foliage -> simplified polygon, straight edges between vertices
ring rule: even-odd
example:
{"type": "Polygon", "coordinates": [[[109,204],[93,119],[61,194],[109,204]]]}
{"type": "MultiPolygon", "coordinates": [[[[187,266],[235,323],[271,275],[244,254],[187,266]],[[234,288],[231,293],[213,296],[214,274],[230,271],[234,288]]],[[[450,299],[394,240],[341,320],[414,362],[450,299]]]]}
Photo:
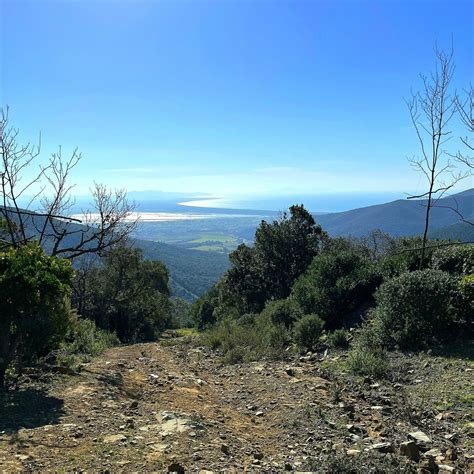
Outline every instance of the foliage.
{"type": "Polygon", "coordinates": [[[68,301],[73,273],[69,262],[53,257],[47,257],[37,244],[29,244],[0,253],[0,388],[3,384],[5,371],[15,359],[19,362],[31,360],[55,348],[64,337],[68,328],[70,311],[68,301]]]}
{"type": "Polygon", "coordinates": [[[404,273],[413,271],[423,268],[428,268],[430,264],[433,251],[429,246],[425,250],[425,254],[422,265],[420,261],[421,256],[420,251],[423,241],[421,237],[401,237],[394,239],[386,251],[381,257],[379,263],[380,271],[384,281],[404,273]]]}
{"type": "Polygon", "coordinates": [[[285,213],[281,218],[271,223],[262,221],[256,232],[254,246],[249,247],[243,243],[229,256],[233,266],[227,273],[225,280],[226,299],[231,300],[239,309],[241,315],[246,312],[260,312],[264,307],[266,302],[271,299],[283,299],[287,297],[295,280],[305,271],[312,259],[321,249],[326,235],[315,222],[311,214],[301,206],[291,206],[289,216],[285,213]]]}
{"type": "Polygon", "coordinates": [[[474,273],[469,275],[466,275],[459,280],[458,285],[459,295],[457,301],[458,315],[458,324],[464,329],[464,335],[466,338],[471,337],[474,330],[474,273]]]}
{"type": "Polygon", "coordinates": [[[160,331],[168,327],[171,322],[171,312],[169,294],[169,277],[167,269],[161,262],[145,260],[140,250],[123,247],[119,247],[110,252],[101,266],[96,265],[80,270],[75,280],[73,300],[80,316],[93,320],[99,328],[115,332],[122,342],[150,341],[156,339],[160,331]]]}
{"type": "Polygon", "coordinates": [[[342,324],[350,316],[352,312],[371,300],[372,293],[381,281],[376,265],[364,252],[356,248],[334,248],[315,257],[307,271],[301,276],[293,287],[292,296],[306,314],[316,313],[327,323],[328,327],[336,327],[342,324]]]}
{"type": "Polygon", "coordinates": [[[193,327],[194,323],[190,313],[191,309],[191,304],[187,301],[179,297],[175,297],[170,299],[170,325],[174,328],[182,328],[186,327],[189,328],[193,327]]]}
{"type": "Polygon", "coordinates": [[[327,342],[330,347],[346,349],[349,345],[349,340],[348,331],[344,329],[336,329],[328,334],[327,338],[327,342]]]}
{"type": "Polygon", "coordinates": [[[323,330],[324,322],[319,316],[313,314],[309,315],[305,315],[294,324],[294,341],[300,349],[307,350],[314,350],[317,346],[323,330]]]}
{"type": "Polygon", "coordinates": [[[454,245],[434,250],[432,258],[432,268],[448,272],[453,274],[466,275],[474,273],[474,245],[454,245]]]}
{"type": "Polygon", "coordinates": [[[380,329],[392,346],[397,345],[401,348],[414,349],[431,345],[437,342],[450,337],[458,327],[456,323],[457,315],[456,303],[457,297],[457,282],[455,278],[447,273],[437,270],[428,269],[404,274],[383,284],[377,292],[376,297],[377,304],[376,315],[380,329]]]}
{"type": "Polygon", "coordinates": [[[347,363],[348,367],[352,373],[359,375],[368,376],[375,378],[380,378],[386,375],[389,369],[389,364],[387,355],[385,351],[379,348],[370,348],[360,345],[356,345],[349,353],[347,363]]]}
{"type": "Polygon", "coordinates": [[[262,312],[262,317],[270,320],[274,325],[282,324],[289,329],[296,321],[303,317],[303,313],[297,303],[290,298],[286,299],[282,300],[269,301],[262,312]]]}
{"type": "Polygon", "coordinates": [[[259,359],[263,357],[272,358],[281,358],[285,352],[286,348],[290,342],[290,334],[283,324],[274,324],[267,318],[261,315],[245,317],[243,321],[237,321],[233,319],[226,319],[222,320],[215,326],[211,328],[203,334],[203,343],[214,349],[219,349],[223,355],[223,362],[231,364],[259,359]]]}
{"type": "Polygon", "coordinates": [[[64,366],[73,367],[82,362],[88,362],[92,357],[100,354],[108,348],[120,343],[115,334],[104,330],[98,329],[93,321],[86,319],[80,318],[74,313],[71,318],[70,325],[64,341],[60,345],[55,354],[58,363],[64,366]]]}

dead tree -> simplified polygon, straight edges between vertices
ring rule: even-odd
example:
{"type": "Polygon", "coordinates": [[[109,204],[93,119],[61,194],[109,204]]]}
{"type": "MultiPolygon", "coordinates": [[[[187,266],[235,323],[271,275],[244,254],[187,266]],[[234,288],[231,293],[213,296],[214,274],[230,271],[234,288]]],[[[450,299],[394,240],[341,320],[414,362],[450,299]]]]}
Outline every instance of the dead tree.
{"type": "Polygon", "coordinates": [[[467,166],[470,170],[474,170],[474,144],[471,137],[474,132],[474,88],[471,84],[470,89],[466,91],[466,98],[462,99],[460,96],[456,94],[455,99],[456,108],[459,116],[466,129],[469,135],[459,138],[466,149],[466,151],[459,151],[454,157],[461,163],[467,166]]]}
{"type": "Polygon", "coordinates": [[[440,199],[466,175],[457,171],[445,147],[446,142],[451,138],[450,122],[456,112],[456,99],[451,95],[450,87],[455,67],[453,61],[453,49],[448,53],[436,49],[436,66],[434,72],[427,76],[421,75],[422,87],[420,91],[413,93],[411,99],[407,101],[407,105],[420,147],[420,154],[409,160],[413,167],[426,178],[427,190],[417,195],[410,195],[407,199],[426,199],[423,237],[421,251],[420,268],[422,267],[425,256],[430,220],[430,212],[440,199]]]}
{"type": "Polygon", "coordinates": [[[9,126],[9,113],[8,108],[0,110],[0,235],[3,245],[17,247],[36,240],[50,256],[59,256],[71,259],[86,254],[102,254],[109,248],[125,240],[137,225],[137,219],[133,217],[134,205],[128,201],[124,190],[110,191],[105,186],[95,183],[91,191],[92,195],[91,208],[81,212],[81,218],[69,216],[74,200],[71,193],[73,186],[68,183],[71,172],[81,159],[81,155],[76,148],[68,159],[64,159],[61,148],[45,162],[40,161],[41,139],[35,144],[19,144],[19,131],[9,126]]]}

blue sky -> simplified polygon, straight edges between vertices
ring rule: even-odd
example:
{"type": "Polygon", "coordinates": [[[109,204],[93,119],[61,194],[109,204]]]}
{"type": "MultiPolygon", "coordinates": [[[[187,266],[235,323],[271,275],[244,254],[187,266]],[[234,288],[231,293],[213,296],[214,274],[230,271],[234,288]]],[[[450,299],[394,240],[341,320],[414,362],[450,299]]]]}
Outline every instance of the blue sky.
{"type": "Polygon", "coordinates": [[[66,152],[78,145],[84,157],[74,176],[78,192],[85,192],[93,180],[132,190],[157,189],[167,191],[203,192],[220,196],[239,193],[277,194],[282,193],[402,192],[421,190],[421,177],[411,170],[405,158],[417,153],[417,145],[403,98],[419,85],[418,73],[431,71],[434,63],[433,46],[449,47],[454,36],[456,71],[455,84],[459,89],[473,81],[473,3],[469,1],[272,1],[268,0],[172,1],[83,1],[1,0],[0,102],[11,107],[11,121],[21,129],[24,139],[34,139],[41,129],[45,156],[60,144],[66,152]]]}

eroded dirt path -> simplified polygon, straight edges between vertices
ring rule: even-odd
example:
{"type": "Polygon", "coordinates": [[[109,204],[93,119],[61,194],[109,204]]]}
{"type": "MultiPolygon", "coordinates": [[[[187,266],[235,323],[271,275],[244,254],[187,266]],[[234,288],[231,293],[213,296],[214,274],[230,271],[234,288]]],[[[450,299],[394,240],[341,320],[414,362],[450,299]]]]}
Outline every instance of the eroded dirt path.
{"type": "Polygon", "coordinates": [[[344,372],[343,354],[315,354],[282,362],[262,362],[222,367],[218,355],[181,337],[158,342],[113,348],[84,366],[78,375],[56,375],[32,371],[22,379],[19,390],[0,397],[0,472],[197,472],[201,471],[254,472],[310,471],[319,472],[451,472],[462,473],[473,472],[473,423],[468,407],[473,394],[472,362],[465,360],[452,361],[440,358],[404,357],[397,362],[397,371],[389,381],[358,380],[344,372]]]}
{"type": "Polygon", "coordinates": [[[293,446],[281,426],[293,421],[285,419],[287,412],[308,405],[307,391],[313,391],[321,403],[327,396],[329,382],[308,370],[288,376],[285,363],[272,363],[271,369],[264,364],[255,363],[238,370],[221,367],[200,349],[151,343],[111,349],[86,366],[79,375],[55,381],[44,406],[44,400],[25,400],[25,410],[47,410],[54,406],[58,418],[44,424],[33,416],[31,428],[26,415],[25,427],[7,425],[0,439],[0,466],[5,471],[86,470],[107,469],[111,471],[124,470],[149,471],[167,469],[175,463],[189,470],[233,468],[237,471],[257,467],[272,460],[274,467],[284,468],[293,446]]]}

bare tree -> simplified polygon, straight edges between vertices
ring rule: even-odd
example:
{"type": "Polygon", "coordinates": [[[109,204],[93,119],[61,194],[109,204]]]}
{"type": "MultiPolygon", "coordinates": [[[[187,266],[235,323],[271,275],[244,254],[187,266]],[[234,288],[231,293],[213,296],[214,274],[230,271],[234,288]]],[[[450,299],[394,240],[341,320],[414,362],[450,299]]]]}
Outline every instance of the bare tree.
{"type": "Polygon", "coordinates": [[[409,160],[413,167],[426,178],[427,186],[427,191],[417,195],[411,195],[407,199],[418,199],[422,198],[426,200],[426,209],[424,221],[424,230],[421,250],[420,269],[424,260],[430,220],[430,212],[440,199],[466,175],[457,171],[448,153],[444,146],[451,137],[450,122],[456,112],[456,98],[451,95],[450,87],[455,67],[453,61],[453,49],[448,53],[435,49],[436,62],[435,71],[428,76],[421,75],[423,85],[420,91],[413,93],[411,99],[406,101],[413,126],[416,132],[420,147],[420,154],[409,160]]]}
{"type": "MultiPolygon", "coordinates": [[[[466,91],[466,98],[462,99],[457,93],[455,97],[455,102],[457,111],[462,122],[471,136],[474,132],[474,88],[471,84],[470,89],[466,91]]],[[[469,136],[460,137],[462,144],[466,147],[468,155],[466,152],[459,151],[455,156],[457,160],[472,170],[474,169],[474,144],[469,136]]]]}
{"type": "Polygon", "coordinates": [[[110,191],[105,186],[94,183],[92,190],[92,210],[82,211],[80,218],[69,216],[72,207],[75,203],[71,193],[74,186],[68,183],[71,172],[81,160],[81,155],[76,148],[68,159],[64,159],[61,148],[49,158],[44,165],[40,160],[41,136],[37,144],[22,144],[18,143],[19,131],[9,126],[9,109],[0,110],[0,219],[2,223],[0,236],[4,245],[18,247],[32,241],[38,241],[51,256],[61,256],[71,259],[84,254],[101,254],[109,248],[125,240],[137,225],[137,219],[133,217],[134,205],[128,201],[124,190],[110,191]]]}

